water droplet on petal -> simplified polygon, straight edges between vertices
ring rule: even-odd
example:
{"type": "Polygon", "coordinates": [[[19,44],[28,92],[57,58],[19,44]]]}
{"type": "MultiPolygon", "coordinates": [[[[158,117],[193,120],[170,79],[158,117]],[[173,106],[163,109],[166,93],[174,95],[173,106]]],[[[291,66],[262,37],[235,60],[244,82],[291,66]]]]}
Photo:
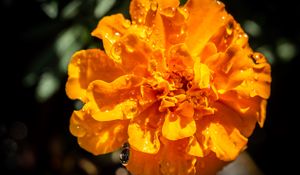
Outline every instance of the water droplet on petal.
{"type": "Polygon", "coordinates": [[[224,15],[220,18],[223,20],[227,19],[226,18],[224,15]]]}
{"type": "Polygon", "coordinates": [[[220,0],[216,0],[216,2],[218,5],[222,5],[222,2],[220,0]]]}
{"type": "Polygon", "coordinates": [[[229,36],[230,35],[233,33],[233,28],[234,26],[233,22],[229,22],[226,28],[226,32],[229,36]]]}
{"type": "MultiPolygon", "coordinates": [[[[153,30],[152,28],[147,28],[145,32],[146,32],[147,36],[150,36],[152,34],[153,30]]],[[[154,25],[151,27],[156,27],[154,25]]]]}
{"type": "Polygon", "coordinates": [[[122,150],[120,154],[120,160],[123,165],[126,166],[129,160],[130,152],[130,147],[129,143],[124,143],[123,147],[122,145],[122,150]]]}
{"type": "Polygon", "coordinates": [[[77,59],[77,63],[76,61],[77,65],[79,65],[81,64],[81,59],[77,59]]]}
{"type": "Polygon", "coordinates": [[[127,101],[122,104],[122,109],[123,115],[127,118],[132,118],[137,114],[138,110],[137,106],[137,102],[133,100],[129,100],[127,101]]]}
{"type": "Polygon", "coordinates": [[[169,8],[166,8],[162,10],[163,14],[169,17],[173,17],[175,14],[176,8],[172,7],[167,7],[169,8]]]}
{"type": "Polygon", "coordinates": [[[86,130],[82,125],[78,124],[71,124],[70,126],[70,130],[73,135],[77,137],[81,137],[85,136],[86,132],[86,130]]]}
{"type": "Polygon", "coordinates": [[[143,19],[142,18],[138,18],[138,23],[142,23],[143,19]]]}
{"type": "Polygon", "coordinates": [[[116,61],[119,62],[121,61],[121,57],[122,51],[121,43],[115,43],[112,47],[111,53],[113,57],[113,59],[114,57],[116,61]]]}
{"type": "Polygon", "coordinates": [[[258,64],[260,59],[263,59],[264,56],[260,53],[256,52],[252,54],[250,55],[252,56],[250,56],[254,63],[257,64],[258,64]]]}
{"type": "Polygon", "coordinates": [[[180,28],[180,32],[179,33],[175,33],[171,35],[169,35],[168,39],[170,42],[170,43],[174,44],[179,43],[183,40],[185,39],[187,34],[186,33],[186,26],[184,25],[180,28]]]}
{"type": "Polygon", "coordinates": [[[160,162],[160,167],[159,165],[160,169],[160,172],[163,174],[176,174],[175,171],[176,170],[174,166],[171,165],[170,161],[166,160],[164,160],[160,162]]]}
{"type": "Polygon", "coordinates": [[[131,24],[129,20],[124,20],[122,24],[124,26],[122,27],[129,28],[131,24]]]}
{"type": "Polygon", "coordinates": [[[155,1],[153,1],[150,6],[150,7],[152,11],[156,11],[158,6],[157,2],[155,1]]]}
{"type": "Polygon", "coordinates": [[[121,35],[119,32],[115,32],[114,35],[118,37],[122,36],[121,35]]]}
{"type": "Polygon", "coordinates": [[[248,42],[248,35],[244,33],[240,33],[239,35],[238,33],[238,37],[236,41],[236,42],[238,45],[245,46],[248,42]]]}
{"type": "Polygon", "coordinates": [[[259,75],[256,73],[255,72],[254,79],[257,81],[259,79],[259,75]]]}
{"type": "Polygon", "coordinates": [[[181,13],[184,17],[186,19],[188,19],[189,15],[189,12],[187,8],[185,7],[183,7],[179,9],[181,13]]]}

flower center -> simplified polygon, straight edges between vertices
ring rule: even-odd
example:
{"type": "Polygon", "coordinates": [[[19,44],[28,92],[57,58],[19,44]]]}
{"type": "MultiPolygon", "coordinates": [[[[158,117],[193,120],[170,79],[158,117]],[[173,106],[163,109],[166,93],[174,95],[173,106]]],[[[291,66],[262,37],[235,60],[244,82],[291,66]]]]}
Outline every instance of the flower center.
{"type": "MultiPolygon", "coordinates": [[[[217,98],[213,97],[216,93],[213,93],[213,89],[210,82],[210,74],[206,72],[202,73],[199,78],[199,74],[195,76],[193,71],[183,70],[181,71],[173,71],[164,73],[164,74],[156,72],[154,73],[155,83],[151,86],[157,93],[157,97],[160,101],[159,112],[170,112],[172,113],[185,110],[186,112],[182,115],[185,115],[188,111],[186,110],[192,111],[196,110],[201,111],[210,111],[211,114],[214,110],[210,106],[210,102],[217,98]],[[202,79],[198,80],[195,78],[202,79]]],[[[194,114],[194,112],[191,113],[194,114]]]]}

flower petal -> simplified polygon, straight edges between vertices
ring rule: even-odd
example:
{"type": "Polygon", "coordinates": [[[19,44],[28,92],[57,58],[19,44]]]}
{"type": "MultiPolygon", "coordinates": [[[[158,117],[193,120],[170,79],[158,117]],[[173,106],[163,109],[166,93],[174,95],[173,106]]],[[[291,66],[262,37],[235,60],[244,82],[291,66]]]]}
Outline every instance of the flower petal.
{"type": "Polygon", "coordinates": [[[234,45],[238,45],[242,48],[251,50],[248,43],[248,38],[247,34],[243,31],[241,27],[234,19],[231,15],[227,15],[229,16],[224,20],[226,21],[223,26],[219,28],[219,29],[210,40],[210,41],[214,43],[216,47],[219,52],[225,52],[227,49],[228,48],[234,45]]]}
{"type": "Polygon", "coordinates": [[[150,107],[144,111],[137,117],[130,122],[128,129],[128,133],[129,137],[128,141],[132,147],[136,150],[146,153],[152,154],[156,154],[159,151],[160,147],[160,142],[158,138],[159,134],[159,131],[158,126],[159,128],[162,122],[163,113],[159,112],[158,110],[158,106],[159,105],[155,104],[150,107]]]}
{"type": "MultiPolygon", "coordinates": [[[[244,121],[249,123],[249,127],[251,125],[255,125],[255,122],[258,121],[259,125],[262,127],[264,123],[266,114],[266,100],[261,98],[257,96],[252,98],[248,98],[241,95],[237,92],[232,90],[233,91],[228,91],[222,94],[220,94],[220,101],[225,105],[231,108],[238,113],[242,117],[244,121]]],[[[247,131],[245,126],[242,132],[247,137],[251,135],[253,128],[249,128],[247,131]]]]}
{"type": "Polygon", "coordinates": [[[188,175],[193,175],[196,173],[195,168],[196,161],[196,157],[186,154],[186,150],[187,144],[188,144],[187,139],[183,139],[174,141],[166,140],[166,139],[162,137],[161,139],[162,145],[158,162],[161,174],[188,175]]]}
{"type": "Polygon", "coordinates": [[[138,151],[134,149],[130,149],[130,155],[128,163],[126,166],[126,168],[132,173],[130,174],[139,175],[160,175],[158,161],[159,154],[149,154],[138,151]]]}
{"type": "Polygon", "coordinates": [[[187,46],[184,44],[177,44],[172,46],[171,46],[168,52],[167,60],[166,60],[168,65],[171,70],[180,71],[190,69],[192,69],[194,64],[194,61],[188,50],[187,46]]]}
{"type": "Polygon", "coordinates": [[[210,86],[210,82],[212,77],[211,76],[211,72],[207,65],[200,63],[200,60],[196,60],[194,66],[194,80],[198,86],[198,87],[202,89],[205,88],[209,88],[210,86]]]}
{"type": "Polygon", "coordinates": [[[192,118],[194,115],[194,108],[192,104],[187,101],[182,102],[179,106],[178,104],[178,106],[174,113],[175,113],[179,116],[183,117],[192,118]]]}
{"type": "Polygon", "coordinates": [[[90,83],[95,80],[100,79],[107,82],[111,82],[112,81],[119,76],[123,74],[122,69],[117,65],[109,58],[108,58],[103,51],[96,49],[91,49],[87,50],[84,50],[77,52],[73,55],[72,59],[68,67],[68,73],[69,77],[66,86],[66,92],[70,99],[80,99],[85,101],[86,91],[87,88],[90,83]]]}
{"type": "Polygon", "coordinates": [[[196,138],[196,137],[193,136],[189,138],[189,143],[187,149],[187,153],[190,155],[200,157],[204,157],[206,154],[207,150],[204,149],[198,142],[196,138]]]}
{"type": "Polygon", "coordinates": [[[125,19],[123,15],[121,14],[117,14],[115,15],[109,16],[102,18],[98,24],[98,26],[93,30],[92,35],[93,36],[97,37],[103,41],[104,48],[106,52],[106,54],[110,56],[112,51],[112,45],[116,43],[127,31],[127,30],[131,25],[130,21],[125,19]]]}
{"type": "Polygon", "coordinates": [[[142,39],[144,38],[140,38],[140,35],[144,35],[145,31],[138,28],[134,29],[121,39],[120,38],[119,42],[112,46],[112,50],[117,49],[119,53],[114,53],[112,56],[116,59],[122,64],[122,68],[128,72],[129,72],[133,71],[136,66],[141,65],[147,65],[151,56],[152,52],[152,50],[147,42],[142,39]]]}
{"type": "MultiPolygon", "coordinates": [[[[239,130],[244,137],[249,137],[252,133],[256,125],[256,121],[257,121],[256,115],[250,114],[252,113],[243,115],[239,112],[235,110],[225,103],[221,101],[216,103],[215,102],[214,106],[216,109],[216,111],[213,118],[213,122],[220,123],[230,132],[235,128],[239,130]]],[[[260,103],[256,104],[259,106],[260,103]]],[[[251,105],[249,108],[252,107],[251,105]]]]}
{"type": "Polygon", "coordinates": [[[171,175],[195,175],[195,169],[196,159],[194,156],[186,155],[185,148],[187,144],[186,139],[182,140],[174,141],[170,141],[162,138],[162,145],[160,151],[156,154],[148,154],[137,151],[135,149],[131,149],[131,156],[128,163],[127,168],[132,174],[137,175],[160,175],[164,174],[171,175]]]}
{"type": "Polygon", "coordinates": [[[174,113],[170,112],[166,115],[166,118],[162,127],[162,135],[166,138],[170,140],[176,140],[192,136],[196,131],[196,124],[193,118],[186,117],[182,117],[174,113]]]}
{"type": "Polygon", "coordinates": [[[147,0],[132,0],[130,4],[130,13],[132,21],[138,24],[145,24],[145,20],[147,16],[149,11],[155,11],[159,10],[159,11],[170,8],[174,8],[178,7],[179,3],[179,1],[177,0],[167,0],[169,1],[161,0],[155,0],[151,1],[147,0]]]}
{"type": "Polygon", "coordinates": [[[220,27],[224,25],[226,19],[228,14],[224,9],[224,5],[218,1],[212,0],[189,0],[185,5],[185,7],[189,13],[189,17],[187,21],[187,26],[189,26],[187,32],[188,34],[186,42],[193,56],[196,56],[201,53],[202,50],[211,37],[217,32],[220,27]]]}
{"type": "Polygon", "coordinates": [[[235,89],[239,94],[249,97],[259,96],[266,99],[270,96],[270,90],[271,76],[270,78],[271,69],[264,56],[258,53],[253,53],[248,50],[244,50],[237,45],[234,45],[226,50],[225,54],[218,54],[218,61],[209,63],[209,67],[217,74],[214,77],[214,82],[217,89],[221,92],[235,89]]]}
{"type": "Polygon", "coordinates": [[[230,161],[236,159],[239,154],[245,147],[247,143],[247,138],[240,134],[240,133],[237,129],[233,129],[231,133],[227,132],[223,125],[216,123],[211,123],[208,128],[204,131],[204,133],[208,138],[209,136],[212,145],[211,150],[216,153],[216,156],[220,159],[226,161],[230,161]]]}
{"type": "Polygon", "coordinates": [[[215,153],[212,152],[206,156],[202,158],[203,157],[198,157],[197,160],[196,168],[196,172],[201,172],[201,174],[208,175],[213,175],[217,174],[217,172],[221,170],[221,168],[225,166],[228,162],[225,162],[216,157],[215,153]]]}
{"type": "Polygon", "coordinates": [[[239,116],[237,112],[236,112],[224,105],[220,103],[213,104],[217,109],[214,115],[208,116],[203,117],[201,120],[197,120],[197,132],[196,136],[199,143],[207,147],[214,152],[215,152],[218,158],[225,161],[229,161],[233,160],[237,157],[239,153],[245,149],[247,142],[247,138],[240,133],[244,133],[248,134],[252,132],[255,126],[255,118],[252,120],[244,119],[239,116]]]}
{"type": "Polygon", "coordinates": [[[121,119],[129,119],[134,117],[138,115],[139,111],[137,98],[140,94],[139,86],[140,86],[142,82],[142,78],[131,75],[122,76],[110,83],[105,82],[100,80],[97,80],[91,83],[88,89],[87,96],[89,101],[83,108],[91,114],[93,118],[99,121],[107,121],[121,119]]]}
{"type": "Polygon", "coordinates": [[[109,153],[114,151],[121,147],[122,145],[128,138],[127,132],[126,132],[129,121],[125,120],[122,121],[120,120],[105,122],[100,122],[93,119],[90,115],[85,112],[81,110],[82,111],[74,111],[71,118],[70,123],[70,130],[72,134],[78,138],[78,142],[81,147],[92,153],[96,155],[109,153]]]}

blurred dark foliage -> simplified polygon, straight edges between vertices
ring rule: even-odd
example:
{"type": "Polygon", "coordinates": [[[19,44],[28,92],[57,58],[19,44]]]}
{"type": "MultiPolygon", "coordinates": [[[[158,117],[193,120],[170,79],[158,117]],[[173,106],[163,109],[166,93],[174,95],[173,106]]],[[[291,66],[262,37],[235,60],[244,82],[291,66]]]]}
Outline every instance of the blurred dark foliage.
{"type": "MultiPolygon", "coordinates": [[[[65,70],[67,61],[64,56],[70,54],[75,50],[84,49],[91,47],[102,48],[100,40],[93,38],[88,34],[96,27],[100,16],[123,12],[128,19],[128,10],[129,0],[118,0],[104,10],[99,5],[102,0],[72,0],[59,1],[55,0],[0,0],[1,36],[1,79],[2,105],[4,105],[0,122],[0,174],[47,174],[75,174],[98,174],[113,175],[117,170],[122,173],[121,164],[112,160],[115,155],[94,156],[80,148],[75,138],[69,132],[69,118],[76,103],[67,98],[64,87],[67,77],[65,70]],[[60,41],[64,41],[74,36],[78,37],[72,42],[82,44],[56,47],[60,41]],[[48,92],[46,96],[40,96],[44,92],[48,92]],[[95,7],[99,8],[96,14],[95,7]]],[[[263,173],[267,175],[280,174],[289,174],[299,172],[298,165],[299,152],[298,147],[298,108],[300,96],[298,91],[299,69],[299,50],[300,34],[298,25],[300,17],[298,2],[293,0],[280,1],[256,0],[248,1],[224,0],[227,10],[246,28],[250,38],[250,44],[255,50],[259,50],[265,53],[272,64],[272,94],[268,104],[267,118],[264,129],[257,127],[254,133],[250,138],[247,150],[263,173]]]]}

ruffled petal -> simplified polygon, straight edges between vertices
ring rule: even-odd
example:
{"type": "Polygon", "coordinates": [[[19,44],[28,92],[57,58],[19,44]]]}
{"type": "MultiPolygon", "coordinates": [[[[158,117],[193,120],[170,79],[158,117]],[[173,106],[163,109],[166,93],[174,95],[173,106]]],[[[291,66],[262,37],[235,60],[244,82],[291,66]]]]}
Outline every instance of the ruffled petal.
{"type": "Polygon", "coordinates": [[[131,75],[122,76],[110,83],[105,82],[100,80],[97,80],[91,83],[88,89],[87,95],[89,102],[82,108],[87,111],[88,111],[95,120],[102,121],[106,121],[122,119],[129,119],[134,117],[138,115],[139,111],[138,100],[137,100],[140,95],[140,91],[139,87],[142,82],[142,78],[131,75]]]}
{"type": "Polygon", "coordinates": [[[100,79],[107,82],[111,82],[116,78],[123,74],[122,69],[117,65],[109,58],[105,54],[103,51],[96,49],[90,49],[88,50],[84,50],[77,52],[73,55],[72,59],[68,67],[68,73],[69,77],[66,86],[66,92],[70,99],[80,99],[85,101],[86,97],[86,90],[88,86],[92,81],[100,79]]]}
{"type": "Polygon", "coordinates": [[[213,42],[219,52],[225,52],[227,49],[228,48],[234,45],[238,45],[242,48],[246,49],[247,50],[251,50],[248,43],[248,38],[247,34],[243,31],[241,27],[234,19],[231,15],[227,15],[229,16],[225,19],[224,25],[219,28],[219,29],[210,40],[210,42],[213,42]]]}
{"type": "Polygon", "coordinates": [[[173,175],[193,175],[196,173],[195,168],[196,161],[196,157],[186,154],[187,140],[187,139],[178,140],[174,141],[166,140],[166,139],[162,137],[161,139],[162,145],[158,162],[161,174],[173,175]]]}
{"type": "Polygon", "coordinates": [[[193,136],[189,138],[189,143],[187,147],[187,153],[190,155],[200,157],[204,157],[207,153],[208,152],[207,149],[203,148],[203,146],[199,144],[199,143],[196,138],[196,137],[193,136]]]}
{"type": "Polygon", "coordinates": [[[239,153],[245,149],[247,143],[247,139],[242,133],[248,134],[252,132],[255,126],[255,119],[250,122],[247,119],[245,120],[239,116],[237,112],[220,103],[216,103],[214,106],[218,109],[217,110],[214,115],[204,117],[200,120],[197,121],[197,131],[196,135],[197,139],[200,144],[216,153],[218,158],[224,161],[230,161],[235,159],[239,154],[239,153]]]}
{"type": "MultiPolygon", "coordinates": [[[[231,108],[236,112],[239,113],[239,114],[245,123],[249,123],[249,126],[253,125],[254,126],[256,121],[258,121],[259,125],[262,127],[264,123],[266,115],[266,109],[267,101],[257,96],[252,98],[245,97],[232,90],[233,91],[228,91],[222,94],[220,94],[220,101],[225,105],[231,108]]],[[[242,131],[245,136],[250,136],[253,130],[253,126],[252,128],[246,127],[249,128],[247,131],[245,127],[242,131]]]]}
{"type": "Polygon", "coordinates": [[[204,88],[208,88],[210,87],[210,83],[212,78],[211,75],[211,71],[208,67],[207,65],[200,63],[200,59],[199,61],[196,61],[194,65],[194,80],[198,87],[202,89],[204,88]]]}
{"type": "Polygon", "coordinates": [[[137,117],[130,122],[128,129],[128,133],[129,137],[128,141],[132,147],[136,150],[146,153],[152,154],[156,154],[159,151],[160,147],[159,134],[160,136],[159,129],[157,129],[161,126],[163,115],[164,114],[158,111],[158,106],[159,105],[155,104],[150,107],[144,111],[137,117]]]}
{"type": "Polygon", "coordinates": [[[149,154],[138,151],[134,149],[130,149],[130,155],[128,163],[126,166],[126,167],[132,174],[137,175],[160,175],[158,162],[159,154],[149,154]]]}
{"type": "MultiPolygon", "coordinates": [[[[161,9],[160,14],[162,18],[165,31],[166,45],[166,49],[167,49],[173,46],[172,45],[184,43],[187,37],[188,26],[186,21],[189,17],[189,15],[187,9],[180,7],[176,8],[172,7],[169,8],[161,9]]],[[[188,48],[190,47],[187,44],[188,48]]]]}
{"type": "Polygon", "coordinates": [[[127,168],[132,174],[137,175],[160,175],[164,174],[169,175],[195,175],[195,171],[196,159],[194,156],[187,155],[185,150],[187,143],[188,143],[186,139],[182,140],[175,141],[171,141],[161,138],[162,143],[161,148],[157,154],[148,154],[137,151],[135,149],[131,149],[131,155],[128,163],[127,168]]]}
{"type": "Polygon", "coordinates": [[[221,94],[229,90],[236,90],[240,94],[249,97],[259,96],[266,99],[270,96],[270,90],[271,76],[270,78],[271,68],[264,56],[258,53],[253,53],[248,50],[244,50],[237,45],[234,45],[226,50],[225,54],[220,53],[220,54],[213,55],[211,60],[208,64],[208,67],[212,69],[215,73],[214,79],[214,83],[216,87],[221,94]]]}
{"type": "Polygon", "coordinates": [[[138,24],[145,24],[145,20],[150,10],[151,11],[155,11],[159,10],[160,11],[165,9],[174,8],[178,7],[179,3],[179,1],[177,0],[167,0],[169,1],[161,0],[155,0],[151,1],[147,0],[132,0],[130,4],[130,13],[132,21],[133,21],[138,24]]]}
{"type": "Polygon", "coordinates": [[[71,117],[70,122],[70,130],[72,134],[78,138],[78,142],[81,147],[90,152],[96,155],[109,153],[114,151],[121,147],[124,142],[128,139],[127,130],[128,125],[129,121],[125,120],[122,121],[120,120],[105,122],[100,122],[93,119],[90,115],[85,112],[81,110],[82,111],[74,111],[71,117]]]}
{"type": "Polygon", "coordinates": [[[122,14],[118,14],[114,15],[105,17],[99,22],[97,27],[93,30],[92,35],[100,39],[102,39],[104,47],[106,54],[110,56],[112,52],[115,52],[112,47],[127,31],[127,29],[131,27],[131,23],[128,19],[127,21],[122,14]]]}
{"type": "Polygon", "coordinates": [[[235,129],[232,130],[231,133],[228,133],[223,125],[218,123],[211,123],[205,130],[203,134],[207,137],[209,137],[210,138],[211,150],[216,153],[216,156],[220,159],[226,161],[230,161],[236,159],[240,152],[244,150],[248,140],[247,138],[240,134],[239,130],[235,129]]]}
{"type": "Polygon", "coordinates": [[[187,21],[187,26],[189,26],[187,31],[188,35],[186,41],[187,44],[193,56],[199,55],[206,44],[213,35],[218,31],[221,26],[223,26],[226,21],[228,15],[224,8],[224,5],[220,1],[210,0],[190,0],[186,3],[185,7],[189,13],[189,17],[187,21]]]}
{"type": "MultiPolygon", "coordinates": [[[[146,37],[146,31],[141,28],[133,28],[129,33],[112,46],[112,57],[116,60],[121,64],[123,69],[128,72],[133,72],[135,67],[145,68],[143,69],[147,70],[146,64],[147,66],[152,55],[152,49],[149,44],[150,43],[145,42],[143,37],[146,37]]],[[[136,75],[139,72],[135,71],[136,75]]]]}
{"type": "Polygon", "coordinates": [[[171,112],[169,112],[166,116],[164,123],[162,127],[162,135],[166,138],[170,140],[176,140],[192,136],[196,131],[196,124],[193,118],[185,117],[183,117],[171,112]]]}
{"type": "Polygon", "coordinates": [[[218,158],[215,154],[215,153],[212,152],[206,156],[202,158],[203,157],[199,157],[197,158],[196,171],[197,173],[200,172],[200,174],[209,175],[214,175],[222,169],[228,162],[223,161],[218,158]]]}
{"type": "MultiPolygon", "coordinates": [[[[243,115],[227,104],[222,101],[218,102],[213,105],[216,110],[216,111],[212,120],[212,122],[215,122],[220,123],[230,132],[235,128],[240,131],[243,136],[248,137],[251,135],[256,125],[256,121],[257,121],[256,115],[249,114],[243,115]]],[[[261,103],[256,104],[259,106],[260,104],[261,103]]]]}
{"type": "Polygon", "coordinates": [[[170,70],[175,71],[180,71],[178,72],[185,70],[187,71],[187,69],[192,69],[194,65],[194,61],[188,50],[187,46],[184,44],[177,44],[172,46],[171,46],[168,52],[167,60],[166,61],[168,66],[170,70]]]}

